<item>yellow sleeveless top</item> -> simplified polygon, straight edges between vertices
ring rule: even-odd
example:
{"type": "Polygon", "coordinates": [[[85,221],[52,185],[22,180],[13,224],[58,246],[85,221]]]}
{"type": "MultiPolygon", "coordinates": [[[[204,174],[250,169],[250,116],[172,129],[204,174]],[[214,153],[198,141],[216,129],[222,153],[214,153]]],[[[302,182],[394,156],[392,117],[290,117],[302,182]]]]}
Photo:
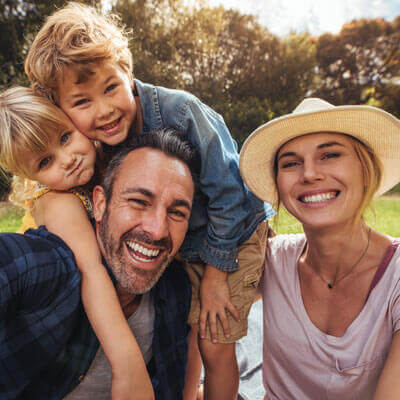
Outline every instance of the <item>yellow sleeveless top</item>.
{"type": "MultiPolygon", "coordinates": [[[[22,233],[31,228],[38,228],[30,211],[32,204],[32,202],[52,190],[48,187],[36,182],[34,192],[32,198],[26,201],[26,210],[24,215],[22,219],[22,225],[18,232],[18,233],[22,233]]],[[[89,195],[83,188],[77,187],[67,191],[72,193],[78,197],[81,201],[90,219],[93,215],[92,204],[89,195]]]]}

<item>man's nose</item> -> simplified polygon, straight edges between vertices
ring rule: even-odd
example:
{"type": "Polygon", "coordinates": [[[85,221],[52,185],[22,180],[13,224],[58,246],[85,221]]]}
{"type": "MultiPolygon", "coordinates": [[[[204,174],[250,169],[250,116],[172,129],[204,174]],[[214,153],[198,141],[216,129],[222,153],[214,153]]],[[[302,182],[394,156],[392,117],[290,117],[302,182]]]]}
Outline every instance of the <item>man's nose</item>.
{"type": "Polygon", "coordinates": [[[165,238],[169,236],[168,222],[166,210],[148,210],[143,217],[142,224],[142,229],[146,232],[151,236],[153,240],[159,240],[165,238]]]}

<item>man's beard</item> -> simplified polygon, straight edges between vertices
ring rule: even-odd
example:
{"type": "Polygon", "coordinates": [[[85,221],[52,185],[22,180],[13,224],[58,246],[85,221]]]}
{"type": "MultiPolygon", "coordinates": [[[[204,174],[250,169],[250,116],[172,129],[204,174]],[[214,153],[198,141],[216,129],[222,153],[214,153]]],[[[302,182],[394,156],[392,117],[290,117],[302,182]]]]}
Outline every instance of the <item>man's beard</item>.
{"type": "Polygon", "coordinates": [[[108,209],[99,224],[99,233],[104,249],[104,257],[116,280],[128,293],[138,295],[148,292],[157,282],[164,271],[173,258],[170,254],[172,246],[171,241],[167,238],[155,241],[150,238],[148,234],[142,231],[135,232],[130,231],[126,233],[118,240],[112,236],[108,221],[108,209]],[[162,246],[166,251],[159,263],[158,268],[152,271],[148,271],[131,265],[129,261],[124,262],[124,243],[128,240],[135,241],[151,245],[162,246]]]}

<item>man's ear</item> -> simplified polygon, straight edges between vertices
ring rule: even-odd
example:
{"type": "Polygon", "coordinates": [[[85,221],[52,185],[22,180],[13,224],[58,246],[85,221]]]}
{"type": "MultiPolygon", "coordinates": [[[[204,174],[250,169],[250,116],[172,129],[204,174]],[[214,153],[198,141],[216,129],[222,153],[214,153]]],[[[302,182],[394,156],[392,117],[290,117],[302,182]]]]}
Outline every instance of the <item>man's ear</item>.
{"type": "Polygon", "coordinates": [[[104,190],[102,187],[98,185],[94,187],[93,192],[92,198],[93,204],[93,215],[95,219],[96,222],[100,222],[102,219],[104,215],[106,208],[106,199],[105,195],[104,190]]]}

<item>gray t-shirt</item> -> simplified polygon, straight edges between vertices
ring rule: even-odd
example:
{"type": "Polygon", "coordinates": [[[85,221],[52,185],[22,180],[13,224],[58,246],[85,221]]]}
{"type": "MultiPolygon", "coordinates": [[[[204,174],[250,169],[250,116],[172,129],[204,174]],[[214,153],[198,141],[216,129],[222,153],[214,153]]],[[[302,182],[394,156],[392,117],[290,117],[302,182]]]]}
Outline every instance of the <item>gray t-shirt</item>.
{"type": "Polygon", "coordinates": [[[305,246],[305,237],[302,233],[295,235],[279,235],[269,240],[265,269],[260,288],[263,297],[264,317],[263,378],[265,387],[270,400],[314,399],[323,400],[349,399],[356,400],[368,400],[373,398],[377,383],[391,345],[394,332],[400,329],[400,248],[396,250],[389,263],[385,272],[371,293],[362,310],[349,326],[343,336],[338,337],[327,334],[318,329],[309,318],[302,299],[297,266],[297,262],[305,246]]]}
{"type": "MultiPolygon", "coordinates": [[[[69,395],[64,398],[67,400],[86,400],[90,399],[103,400],[109,400],[111,397],[110,393],[111,385],[111,369],[107,359],[101,347],[100,347],[84,379],[69,395]]],[[[150,292],[143,294],[138,309],[128,318],[128,323],[132,330],[141,351],[146,364],[152,359],[152,345],[154,321],[155,314],[153,298],[150,292]]]]}

